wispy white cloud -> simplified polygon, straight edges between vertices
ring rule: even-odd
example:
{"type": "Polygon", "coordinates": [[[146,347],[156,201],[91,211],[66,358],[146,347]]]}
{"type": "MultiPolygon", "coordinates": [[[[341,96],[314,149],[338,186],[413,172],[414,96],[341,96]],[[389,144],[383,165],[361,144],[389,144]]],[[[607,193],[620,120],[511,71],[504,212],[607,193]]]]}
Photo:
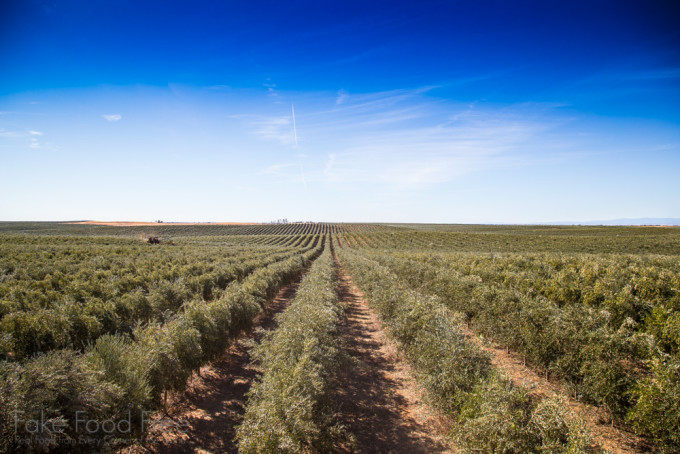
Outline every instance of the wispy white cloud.
{"type": "Polygon", "coordinates": [[[105,114],[101,116],[109,122],[116,122],[121,120],[122,119],[122,115],[118,114],[105,114]]]}
{"type": "Polygon", "coordinates": [[[349,97],[349,93],[345,90],[339,90],[337,94],[337,97],[335,103],[336,105],[340,105],[344,103],[349,97]]]}
{"type": "Polygon", "coordinates": [[[215,85],[204,87],[208,90],[216,90],[214,91],[228,90],[232,88],[230,85],[222,84],[219,84],[215,85]]]}
{"type": "Polygon", "coordinates": [[[0,128],[0,137],[9,138],[21,138],[26,137],[26,133],[23,131],[11,131],[0,128]]]}
{"type": "MultiPolygon", "coordinates": [[[[342,107],[334,107],[334,111],[370,112],[374,114],[379,112],[380,110],[390,108],[396,105],[402,105],[409,100],[412,101],[424,94],[433,89],[435,87],[423,87],[415,89],[399,89],[381,92],[358,94],[352,95],[351,102],[346,102],[350,97],[343,98],[342,107]]],[[[425,99],[419,99],[417,103],[421,104],[425,102],[425,99]]]]}
{"type": "Polygon", "coordinates": [[[625,93],[629,93],[632,91],[644,91],[655,84],[662,82],[674,82],[680,78],[680,67],[651,68],[639,67],[636,65],[625,64],[622,68],[616,69],[606,69],[569,83],[565,88],[570,90],[574,90],[581,94],[586,93],[597,96],[603,96],[610,97],[614,94],[625,93]]]}
{"type": "Polygon", "coordinates": [[[653,70],[645,71],[636,71],[622,74],[622,78],[628,79],[641,80],[651,80],[674,79],[680,78],[680,68],[666,68],[662,69],[653,70]]]}
{"type": "Polygon", "coordinates": [[[253,130],[253,134],[262,139],[278,142],[285,145],[295,145],[295,139],[293,131],[291,116],[286,115],[284,116],[259,118],[251,122],[250,125],[253,130]]]}
{"type": "Polygon", "coordinates": [[[275,88],[276,88],[276,84],[270,83],[264,83],[263,86],[267,88],[267,94],[274,97],[278,96],[278,93],[275,88]]]}
{"type": "MultiPolygon", "coordinates": [[[[267,167],[262,172],[282,182],[296,182],[313,187],[320,184],[341,188],[350,188],[358,184],[384,190],[425,188],[457,181],[469,175],[533,165],[544,165],[570,159],[570,153],[577,151],[579,138],[574,136],[572,143],[566,143],[560,130],[573,120],[559,111],[562,105],[546,103],[526,103],[510,105],[493,105],[482,102],[458,102],[440,99],[431,94],[433,86],[415,89],[346,95],[342,92],[308,95],[302,104],[306,107],[296,117],[304,125],[305,139],[299,150],[310,155],[303,165],[296,163],[290,148],[294,143],[292,118],[275,103],[269,107],[282,113],[278,116],[260,117],[252,115],[235,115],[230,118],[243,122],[255,137],[283,145],[284,164],[267,167]]],[[[281,96],[285,102],[290,95],[282,91],[281,96]]]]}
{"type": "Polygon", "coordinates": [[[274,164],[276,165],[271,165],[262,170],[262,173],[270,175],[285,176],[290,174],[289,170],[295,167],[295,164],[274,164]]]}
{"type": "MultiPolygon", "coordinates": [[[[564,159],[566,151],[548,137],[551,131],[570,121],[555,114],[556,105],[530,103],[507,106],[486,106],[482,103],[467,103],[439,102],[426,96],[427,89],[362,94],[346,99],[339,104],[336,97],[333,109],[305,112],[305,121],[309,136],[307,144],[328,150],[326,162],[317,162],[315,166],[306,166],[305,179],[312,182],[320,181],[334,185],[362,183],[384,185],[388,187],[421,187],[449,182],[474,172],[530,164],[530,155],[547,159],[564,159]]],[[[258,131],[262,136],[289,138],[280,128],[291,128],[282,116],[258,131]]]]}
{"type": "Polygon", "coordinates": [[[9,146],[17,148],[27,147],[34,149],[58,149],[52,142],[41,142],[44,133],[33,129],[13,130],[6,130],[0,127],[0,139],[5,139],[7,144],[2,147],[7,147],[9,146]]]}
{"type": "Polygon", "coordinates": [[[42,132],[35,130],[25,129],[27,130],[6,130],[0,127],[0,137],[13,138],[19,139],[33,137],[31,140],[35,140],[34,136],[42,136],[43,134],[42,132]]]}
{"type": "Polygon", "coordinates": [[[292,115],[293,131],[294,137],[294,141],[296,148],[298,145],[298,141],[296,125],[295,114],[294,109],[294,105],[292,105],[291,108],[292,115]]]}

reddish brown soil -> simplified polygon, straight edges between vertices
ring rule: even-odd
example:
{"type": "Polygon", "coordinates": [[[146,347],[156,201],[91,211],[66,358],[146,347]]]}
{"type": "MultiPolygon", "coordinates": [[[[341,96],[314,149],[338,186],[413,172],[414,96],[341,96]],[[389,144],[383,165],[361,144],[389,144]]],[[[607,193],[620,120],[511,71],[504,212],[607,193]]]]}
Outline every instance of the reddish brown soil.
{"type": "Polygon", "coordinates": [[[237,447],[234,440],[235,429],[243,414],[247,399],[246,394],[259,374],[258,368],[251,360],[247,346],[254,341],[259,341],[265,331],[276,327],[275,315],[285,309],[294,297],[302,275],[292,284],[283,288],[264,312],[257,317],[256,322],[257,329],[231,346],[222,358],[211,364],[202,368],[199,376],[195,375],[191,380],[184,394],[171,398],[168,415],[158,414],[153,421],[172,428],[174,421],[182,430],[151,431],[144,446],[134,446],[122,452],[139,453],[237,453],[237,447]]]}
{"type": "Polygon", "coordinates": [[[173,225],[178,226],[201,225],[258,225],[258,223],[236,222],[165,222],[161,223],[151,222],[123,221],[82,221],[78,222],[67,222],[63,224],[93,225],[116,226],[130,227],[131,226],[156,226],[173,225]]]}
{"type": "Polygon", "coordinates": [[[364,247],[368,248],[370,247],[365,239],[361,236],[357,235],[357,236],[361,242],[364,246],[364,247]]]}
{"type": "Polygon", "coordinates": [[[571,397],[564,387],[538,374],[526,366],[521,356],[512,352],[507,352],[504,348],[497,346],[490,346],[481,340],[470,330],[464,330],[467,335],[478,345],[490,354],[494,366],[504,371],[516,386],[525,386],[535,398],[541,399],[552,397],[563,398],[569,411],[583,419],[590,432],[594,443],[600,448],[616,454],[649,452],[649,448],[642,439],[631,433],[614,427],[611,423],[611,419],[603,409],[582,403],[571,397]]]}
{"type": "Polygon", "coordinates": [[[413,381],[410,369],[400,356],[392,343],[387,340],[380,322],[368,306],[360,290],[353,285],[351,279],[342,269],[338,267],[340,280],[339,293],[342,300],[347,305],[346,318],[341,327],[342,336],[353,364],[341,374],[337,399],[340,407],[339,421],[355,438],[353,445],[349,443],[337,448],[337,452],[380,453],[438,453],[453,452],[444,442],[445,427],[443,423],[430,413],[421,400],[422,394],[413,381]]]}

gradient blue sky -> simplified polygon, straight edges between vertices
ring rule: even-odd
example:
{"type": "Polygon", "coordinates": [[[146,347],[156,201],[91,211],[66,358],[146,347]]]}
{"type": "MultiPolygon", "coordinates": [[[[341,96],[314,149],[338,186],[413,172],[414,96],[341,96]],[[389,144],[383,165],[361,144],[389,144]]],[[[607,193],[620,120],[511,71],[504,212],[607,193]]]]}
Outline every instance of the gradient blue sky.
{"type": "Polygon", "coordinates": [[[352,2],[348,1],[228,2],[3,0],[0,9],[0,220],[69,220],[264,221],[285,217],[291,220],[419,222],[491,222],[518,223],[648,217],[680,217],[680,7],[676,1],[428,1],[352,2]],[[296,142],[291,109],[295,105],[296,142]]]}

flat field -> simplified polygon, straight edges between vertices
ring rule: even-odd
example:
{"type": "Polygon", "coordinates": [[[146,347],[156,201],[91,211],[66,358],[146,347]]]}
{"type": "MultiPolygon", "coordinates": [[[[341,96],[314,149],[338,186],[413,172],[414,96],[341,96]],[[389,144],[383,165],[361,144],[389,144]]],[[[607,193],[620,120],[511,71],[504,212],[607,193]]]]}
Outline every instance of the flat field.
{"type": "Polygon", "coordinates": [[[0,223],[0,452],[83,452],[120,450],[143,452],[446,452],[680,452],[680,228],[391,224],[68,223],[0,223]]]}

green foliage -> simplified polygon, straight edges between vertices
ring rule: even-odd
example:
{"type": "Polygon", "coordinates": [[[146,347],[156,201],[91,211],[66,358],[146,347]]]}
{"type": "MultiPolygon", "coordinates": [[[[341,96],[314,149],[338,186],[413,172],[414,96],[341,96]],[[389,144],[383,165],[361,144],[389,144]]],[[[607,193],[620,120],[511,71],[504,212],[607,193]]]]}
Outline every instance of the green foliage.
{"type": "MultiPolygon", "coordinates": [[[[637,432],[649,435],[654,429],[644,429],[645,424],[656,425],[651,419],[631,416],[641,381],[646,383],[648,364],[663,352],[678,353],[678,313],[671,310],[677,293],[672,287],[678,263],[659,258],[650,260],[627,257],[618,259],[569,257],[555,254],[536,256],[526,255],[492,256],[461,254],[371,253],[372,257],[392,270],[408,285],[428,294],[440,296],[452,310],[463,312],[475,331],[525,356],[530,363],[565,381],[582,400],[604,407],[619,421],[636,420],[637,432]],[[651,289],[649,276],[664,276],[656,289],[651,289]],[[652,303],[645,303],[643,296],[657,299],[652,303]],[[579,289],[567,291],[575,286],[579,289]]],[[[669,387],[660,398],[666,404],[679,402],[669,387]]]]}
{"type": "Polygon", "coordinates": [[[277,317],[278,327],[265,338],[252,352],[262,368],[263,376],[251,389],[244,419],[238,429],[239,453],[294,453],[318,451],[327,452],[332,450],[332,442],[338,431],[332,424],[333,410],[331,396],[336,372],[341,363],[337,327],[343,312],[336,295],[334,269],[329,248],[315,263],[299,285],[296,297],[284,313],[277,317]]]}
{"type": "Polygon", "coordinates": [[[111,412],[111,402],[121,402],[122,395],[119,388],[106,380],[99,371],[89,369],[76,352],[61,350],[40,356],[23,364],[4,363],[0,369],[0,398],[3,404],[0,410],[2,423],[2,446],[8,452],[25,452],[63,450],[65,445],[72,452],[89,452],[93,446],[76,443],[81,436],[95,443],[106,438],[107,434],[100,430],[88,430],[84,424],[76,425],[75,420],[80,419],[104,420],[111,412]]]}
{"type": "MultiPolygon", "coordinates": [[[[109,447],[121,438],[143,435],[142,412],[157,408],[165,391],[183,391],[188,378],[204,363],[220,354],[232,339],[252,327],[252,319],[278,290],[299,274],[302,269],[322,251],[318,239],[304,242],[305,247],[295,252],[275,250],[259,259],[247,260],[235,266],[242,271],[243,281],[226,286],[217,299],[202,301],[207,280],[198,280],[194,294],[192,288],[174,277],[172,282],[160,285],[161,292],[151,297],[141,288],[125,283],[124,288],[131,291],[115,301],[105,301],[98,296],[72,296],[71,305],[63,301],[47,309],[21,310],[21,303],[13,306],[17,309],[5,314],[0,321],[0,353],[6,359],[0,363],[0,420],[3,432],[0,444],[4,452],[20,450],[35,451],[81,450],[88,452],[109,447]],[[66,435],[20,433],[18,439],[13,432],[14,410],[20,410],[24,419],[34,419],[45,412],[47,420],[64,424],[66,435]],[[91,433],[74,423],[77,412],[86,412],[87,418],[101,421],[127,419],[131,430],[126,434],[108,433],[102,429],[91,433]],[[118,326],[131,336],[104,334],[118,326]],[[78,350],[57,350],[65,346],[74,347],[78,350]],[[90,444],[77,442],[84,435],[90,444]],[[165,304],[163,312],[158,315],[159,305],[165,304]],[[48,349],[47,355],[33,353],[48,349]]],[[[95,259],[101,269],[111,269],[112,265],[95,259]]],[[[84,282],[83,286],[102,289],[101,285],[84,282]]],[[[200,274],[202,266],[195,264],[189,267],[200,274]]],[[[30,270],[40,278],[40,270],[30,270]]]]}
{"type": "MultiPolygon", "coordinates": [[[[50,223],[0,223],[0,396],[1,452],[19,450],[8,429],[13,408],[26,409],[26,418],[48,408],[52,420],[70,420],[66,440],[77,436],[70,419],[80,408],[102,418],[157,405],[166,390],[182,390],[191,372],[222,353],[230,341],[252,328],[252,320],[278,289],[296,276],[320,251],[319,234],[332,234],[348,267],[367,292],[405,351],[435,405],[457,416],[478,404],[479,415],[467,417],[469,446],[517,447],[536,452],[579,451],[583,437],[550,400],[537,403],[496,377],[486,359],[460,335],[461,323],[468,323],[478,332],[526,356],[529,363],[565,381],[580,398],[606,407],[668,452],[678,452],[680,321],[680,239],[677,229],[598,227],[330,224],[301,224],[234,226],[194,226],[158,225],[152,234],[175,239],[175,246],[144,244],[138,237],[149,234],[148,228],[69,225],[50,223]],[[383,267],[355,256],[356,251],[380,262],[383,267]]],[[[271,359],[288,367],[272,370],[260,386],[277,396],[277,409],[296,408],[287,427],[281,412],[270,422],[279,429],[261,437],[276,446],[321,446],[333,428],[327,424],[330,408],[320,405],[330,384],[325,374],[333,369],[319,352],[333,343],[322,335],[317,344],[291,330],[287,339],[295,348],[271,359]],[[298,381],[307,385],[298,388],[285,385],[298,381]]],[[[48,438],[41,451],[56,450],[57,440],[48,438]]],[[[268,418],[264,405],[259,415],[268,418]]]]}
{"type": "MultiPolygon", "coordinates": [[[[553,411],[557,406],[549,402],[536,402],[523,389],[515,387],[492,368],[489,357],[463,334],[464,315],[451,312],[437,295],[426,296],[404,287],[401,280],[388,269],[371,260],[343,250],[340,255],[345,265],[390,329],[389,333],[398,341],[415,370],[420,384],[426,389],[429,403],[453,416],[459,422],[454,429],[457,440],[470,452],[522,453],[527,452],[584,452],[589,440],[582,426],[569,420],[564,412],[553,411]]],[[[427,274],[420,268],[420,279],[427,274]]]]}
{"type": "Polygon", "coordinates": [[[490,372],[490,358],[466,339],[458,327],[462,319],[446,309],[436,297],[423,297],[415,292],[401,289],[397,280],[387,269],[376,265],[367,260],[342,252],[341,257],[357,283],[367,294],[373,307],[380,313],[381,317],[390,328],[390,333],[400,344],[420,376],[420,381],[433,397],[432,404],[448,412],[457,412],[469,391],[490,372]]]}
{"type": "Polygon", "coordinates": [[[443,307],[436,299],[423,297],[413,293],[401,294],[404,298],[390,321],[392,329],[391,333],[404,347],[409,359],[416,369],[421,378],[421,384],[434,396],[438,396],[431,403],[447,412],[456,412],[469,391],[489,373],[490,367],[489,357],[469,342],[458,328],[461,322],[460,318],[443,307]]]}
{"type": "Polygon", "coordinates": [[[666,353],[680,352],[680,311],[675,311],[662,307],[655,307],[650,314],[646,321],[646,325],[650,334],[657,340],[659,347],[666,353]]]}
{"type": "Polygon", "coordinates": [[[465,447],[465,452],[516,453],[581,453],[589,451],[589,438],[581,421],[573,420],[566,414],[564,402],[552,399],[545,399],[537,404],[532,400],[525,390],[513,386],[509,380],[495,373],[489,380],[479,383],[469,397],[458,416],[458,423],[454,428],[454,435],[457,441],[465,447]]]}
{"type": "Polygon", "coordinates": [[[229,340],[223,333],[228,333],[231,321],[231,312],[224,305],[216,304],[205,304],[204,302],[195,300],[185,306],[185,310],[184,314],[190,322],[192,326],[196,328],[200,334],[200,349],[204,361],[208,361],[214,359],[224,352],[229,340]]]}
{"type": "Polygon", "coordinates": [[[130,423],[130,437],[138,437],[142,435],[142,413],[153,408],[152,397],[152,390],[148,380],[149,372],[149,366],[146,359],[129,339],[118,335],[104,335],[98,339],[95,345],[87,354],[85,358],[90,368],[99,372],[107,380],[115,384],[120,391],[117,397],[110,402],[110,410],[106,416],[115,420],[128,419],[130,423]]]}
{"type": "MultiPolygon", "coordinates": [[[[22,361],[34,354],[54,349],[71,348],[83,351],[101,335],[120,332],[131,333],[136,326],[154,320],[163,323],[182,311],[185,304],[193,300],[213,301],[219,299],[228,285],[270,265],[314,250],[311,236],[300,236],[299,247],[263,247],[243,245],[235,246],[218,242],[204,243],[185,243],[170,247],[151,247],[137,240],[48,237],[0,237],[0,336],[5,353],[0,353],[22,361]]],[[[278,282],[273,282],[270,287],[254,296],[260,299],[259,304],[270,296],[278,282]]]]}
{"type": "Polygon", "coordinates": [[[202,353],[200,347],[200,334],[185,317],[179,317],[162,326],[156,323],[143,327],[138,328],[133,334],[141,353],[148,368],[149,382],[153,389],[156,396],[160,396],[161,392],[169,390],[179,391],[183,390],[187,380],[195,370],[199,367],[202,353]]]}
{"type": "Polygon", "coordinates": [[[633,397],[636,402],[628,416],[630,420],[640,432],[648,436],[653,440],[666,452],[671,453],[680,452],[680,398],[680,359],[664,355],[651,361],[650,369],[651,375],[638,382],[633,392],[633,397]]]}
{"type": "Polygon", "coordinates": [[[51,309],[41,309],[31,312],[15,312],[8,314],[0,320],[0,331],[12,337],[8,342],[15,358],[20,359],[26,358],[36,352],[47,351],[67,347],[71,341],[68,335],[70,328],[70,322],[64,313],[51,309]]]}

